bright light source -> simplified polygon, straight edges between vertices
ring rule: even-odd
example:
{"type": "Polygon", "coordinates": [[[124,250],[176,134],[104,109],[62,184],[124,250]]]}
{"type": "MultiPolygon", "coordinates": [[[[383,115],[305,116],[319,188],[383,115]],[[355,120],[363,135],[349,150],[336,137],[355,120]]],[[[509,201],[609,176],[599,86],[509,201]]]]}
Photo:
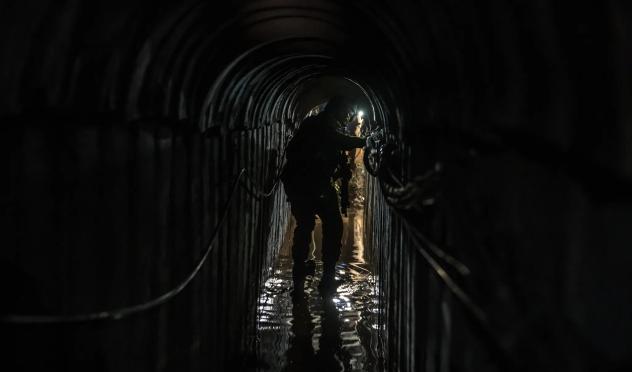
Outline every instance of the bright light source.
{"type": "Polygon", "coordinates": [[[360,125],[361,123],[362,125],[363,119],[364,112],[362,111],[358,111],[357,114],[357,121],[360,125]]]}

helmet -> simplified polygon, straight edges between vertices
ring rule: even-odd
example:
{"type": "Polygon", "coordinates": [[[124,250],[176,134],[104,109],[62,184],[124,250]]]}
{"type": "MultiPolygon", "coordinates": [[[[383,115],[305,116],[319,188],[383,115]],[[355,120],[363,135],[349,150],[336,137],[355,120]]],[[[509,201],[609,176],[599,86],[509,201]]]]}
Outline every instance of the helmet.
{"type": "Polygon", "coordinates": [[[325,108],[325,111],[333,115],[337,119],[344,119],[353,114],[354,110],[354,106],[353,102],[349,99],[343,96],[333,96],[328,102],[325,108]]]}

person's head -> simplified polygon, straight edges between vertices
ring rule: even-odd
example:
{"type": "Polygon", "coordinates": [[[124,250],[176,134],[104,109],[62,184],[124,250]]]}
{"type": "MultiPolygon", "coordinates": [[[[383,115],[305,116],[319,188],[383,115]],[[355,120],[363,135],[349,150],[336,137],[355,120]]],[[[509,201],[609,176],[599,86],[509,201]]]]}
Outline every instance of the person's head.
{"type": "Polygon", "coordinates": [[[348,99],[342,96],[335,96],[330,99],[325,108],[325,112],[332,116],[334,119],[339,121],[343,123],[349,120],[354,111],[354,106],[352,102],[348,99]]]}

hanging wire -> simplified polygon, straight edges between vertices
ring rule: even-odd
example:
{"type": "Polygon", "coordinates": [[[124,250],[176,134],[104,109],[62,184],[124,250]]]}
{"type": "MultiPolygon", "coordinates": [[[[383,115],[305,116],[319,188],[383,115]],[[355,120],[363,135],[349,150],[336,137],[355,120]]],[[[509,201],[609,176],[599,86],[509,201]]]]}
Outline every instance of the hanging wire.
{"type": "Polygon", "coordinates": [[[438,177],[442,167],[439,166],[423,175],[415,178],[409,182],[404,182],[388,164],[388,159],[394,155],[395,147],[386,141],[383,130],[376,130],[368,138],[367,143],[368,147],[365,153],[365,167],[369,173],[377,178],[385,200],[395,215],[400,218],[414,245],[416,251],[421,255],[431,268],[465,309],[482,338],[497,355],[501,364],[509,370],[519,370],[490,324],[485,311],[472,298],[451,276],[439,260],[454,268],[458,273],[464,276],[469,275],[470,271],[468,267],[441,249],[438,244],[428,238],[415,226],[411,222],[410,213],[411,209],[420,210],[424,204],[423,194],[425,194],[424,185],[430,183],[438,177]]]}
{"type": "Polygon", "coordinates": [[[176,287],[161,295],[145,302],[135,305],[116,309],[73,315],[6,315],[0,318],[0,322],[12,324],[55,324],[82,323],[94,321],[117,320],[139,313],[147,311],[157,307],[171,300],[185,289],[188,285],[198,274],[215,246],[214,242],[228,215],[234,197],[237,193],[239,182],[246,173],[246,169],[241,169],[237,176],[233,179],[231,192],[223,207],[221,218],[214,229],[208,247],[198,263],[186,278],[179,283],[176,287]]]}

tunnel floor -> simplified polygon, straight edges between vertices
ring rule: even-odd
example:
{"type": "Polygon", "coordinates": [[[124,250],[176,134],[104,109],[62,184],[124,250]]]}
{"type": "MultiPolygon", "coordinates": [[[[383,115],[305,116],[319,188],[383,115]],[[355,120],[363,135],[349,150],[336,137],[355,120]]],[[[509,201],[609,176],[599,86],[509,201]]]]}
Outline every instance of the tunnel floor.
{"type": "Polygon", "coordinates": [[[354,209],[344,218],[345,228],[341,257],[336,268],[336,276],[340,283],[335,293],[324,295],[319,292],[318,286],[322,272],[319,253],[321,231],[318,222],[314,234],[315,257],[317,263],[315,275],[306,277],[303,296],[292,296],[292,285],[290,245],[291,235],[286,239],[271,275],[266,282],[259,299],[257,322],[259,371],[384,371],[381,350],[382,341],[379,320],[379,303],[376,291],[376,279],[366,259],[363,241],[362,209],[354,209]]]}

